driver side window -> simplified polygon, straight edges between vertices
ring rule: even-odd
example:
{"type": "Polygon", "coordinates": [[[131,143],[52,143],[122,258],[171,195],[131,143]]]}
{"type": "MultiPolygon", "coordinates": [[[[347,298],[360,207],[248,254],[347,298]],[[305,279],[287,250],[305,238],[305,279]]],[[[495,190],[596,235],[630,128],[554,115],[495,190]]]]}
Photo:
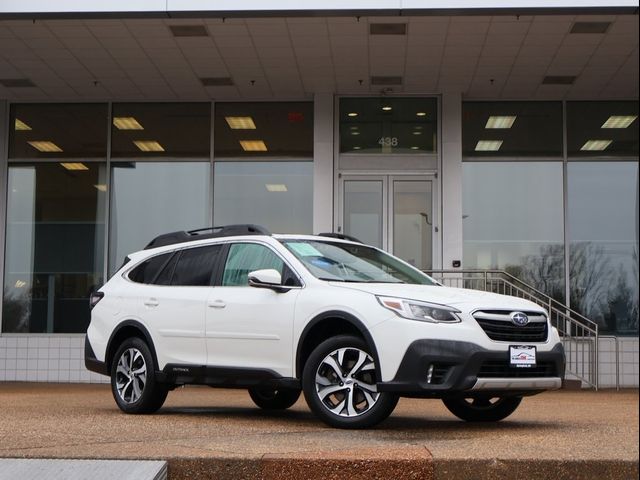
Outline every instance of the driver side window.
{"type": "Polygon", "coordinates": [[[264,269],[276,269],[284,278],[283,271],[285,266],[283,261],[272,251],[268,248],[262,245],[250,243],[240,243],[231,245],[227,258],[224,269],[222,281],[222,286],[248,286],[248,274],[253,271],[264,269]]]}

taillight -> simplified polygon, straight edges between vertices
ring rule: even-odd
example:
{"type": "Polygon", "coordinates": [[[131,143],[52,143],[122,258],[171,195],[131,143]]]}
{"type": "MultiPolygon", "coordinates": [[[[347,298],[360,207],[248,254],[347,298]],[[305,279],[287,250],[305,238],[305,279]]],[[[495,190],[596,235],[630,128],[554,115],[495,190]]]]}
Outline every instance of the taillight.
{"type": "Polygon", "coordinates": [[[90,309],[91,311],[104,296],[104,293],[99,291],[95,291],[90,294],[89,301],[90,305],[90,309]]]}

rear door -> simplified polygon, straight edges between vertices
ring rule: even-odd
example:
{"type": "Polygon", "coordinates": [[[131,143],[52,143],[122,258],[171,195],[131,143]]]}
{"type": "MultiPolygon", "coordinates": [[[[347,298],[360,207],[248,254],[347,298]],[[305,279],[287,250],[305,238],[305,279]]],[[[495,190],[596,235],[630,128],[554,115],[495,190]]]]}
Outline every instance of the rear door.
{"type": "Polygon", "coordinates": [[[207,301],[206,324],[206,338],[209,365],[273,370],[283,376],[292,376],[292,336],[295,302],[300,290],[294,288],[285,293],[278,293],[269,289],[248,286],[248,273],[255,270],[274,268],[282,274],[283,284],[299,286],[299,282],[291,270],[275,251],[265,244],[247,242],[231,243],[220,276],[220,282],[211,292],[207,301]]]}
{"type": "Polygon", "coordinates": [[[167,363],[183,365],[205,365],[207,360],[205,336],[205,309],[207,299],[210,293],[214,268],[222,247],[217,244],[208,246],[187,248],[175,253],[144,293],[141,299],[142,315],[148,325],[155,333],[156,350],[161,369],[167,363]]]}

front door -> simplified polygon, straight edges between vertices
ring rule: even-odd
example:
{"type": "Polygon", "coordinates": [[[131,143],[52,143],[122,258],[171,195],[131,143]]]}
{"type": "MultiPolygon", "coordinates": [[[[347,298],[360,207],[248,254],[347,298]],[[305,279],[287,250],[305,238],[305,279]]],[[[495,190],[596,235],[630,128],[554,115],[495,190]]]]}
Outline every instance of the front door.
{"type": "Polygon", "coordinates": [[[263,369],[271,370],[285,377],[293,377],[293,360],[292,339],[295,302],[300,290],[293,289],[285,293],[279,293],[269,289],[252,287],[248,283],[248,272],[263,269],[277,269],[285,279],[287,268],[283,260],[266,245],[248,242],[231,243],[225,263],[220,284],[212,289],[207,301],[206,324],[206,340],[209,365],[220,367],[239,367],[252,370],[263,369]]]}
{"type": "Polygon", "coordinates": [[[386,175],[341,175],[338,223],[336,231],[355,237],[364,242],[386,250],[422,270],[428,270],[433,268],[435,238],[438,231],[435,215],[434,203],[436,182],[434,176],[386,175]]]}

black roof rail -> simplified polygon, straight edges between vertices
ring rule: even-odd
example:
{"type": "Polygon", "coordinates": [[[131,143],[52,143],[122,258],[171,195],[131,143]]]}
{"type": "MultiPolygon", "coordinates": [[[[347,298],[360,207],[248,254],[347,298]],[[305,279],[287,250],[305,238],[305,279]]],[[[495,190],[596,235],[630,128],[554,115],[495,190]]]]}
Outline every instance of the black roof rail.
{"type": "Polygon", "coordinates": [[[320,236],[339,239],[353,241],[351,242],[364,243],[358,239],[354,237],[349,235],[331,232],[325,232],[323,233],[319,233],[318,236],[320,236]]]}
{"type": "Polygon", "coordinates": [[[145,246],[144,250],[173,244],[205,239],[241,235],[265,235],[270,236],[271,234],[267,229],[259,225],[247,224],[236,224],[234,225],[218,226],[202,228],[188,231],[177,231],[157,236],[145,246]]]}

